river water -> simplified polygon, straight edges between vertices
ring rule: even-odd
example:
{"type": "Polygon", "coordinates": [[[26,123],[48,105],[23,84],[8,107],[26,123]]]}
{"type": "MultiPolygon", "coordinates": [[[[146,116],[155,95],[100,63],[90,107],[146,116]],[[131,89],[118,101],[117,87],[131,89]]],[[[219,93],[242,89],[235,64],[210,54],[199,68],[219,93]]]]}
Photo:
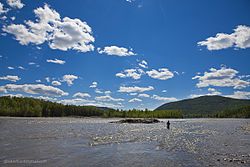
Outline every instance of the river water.
{"type": "Polygon", "coordinates": [[[108,123],[120,119],[82,118],[20,118],[0,117],[0,166],[49,166],[53,167],[60,166],[94,166],[115,167],[124,166],[128,167],[133,166],[153,166],[157,167],[166,166],[188,166],[192,167],[197,166],[250,166],[250,119],[170,119],[171,126],[169,131],[166,127],[167,120],[162,120],[162,123],[152,124],[122,124],[108,123]]]}

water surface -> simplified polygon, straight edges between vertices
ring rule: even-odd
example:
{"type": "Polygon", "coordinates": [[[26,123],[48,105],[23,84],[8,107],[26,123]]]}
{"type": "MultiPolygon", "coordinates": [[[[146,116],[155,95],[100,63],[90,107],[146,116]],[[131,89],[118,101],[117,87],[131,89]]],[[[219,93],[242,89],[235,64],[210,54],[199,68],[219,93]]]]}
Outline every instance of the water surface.
{"type": "Polygon", "coordinates": [[[250,119],[171,119],[171,130],[166,129],[166,120],[162,120],[164,123],[152,124],[111,124],[110,121],[114,121],[118,119],[84,118],[18,118],[0,117],[0,166],[82,166],[115,166],[157,166],[155,167],[165,166],[250,166],[250,119]]]}

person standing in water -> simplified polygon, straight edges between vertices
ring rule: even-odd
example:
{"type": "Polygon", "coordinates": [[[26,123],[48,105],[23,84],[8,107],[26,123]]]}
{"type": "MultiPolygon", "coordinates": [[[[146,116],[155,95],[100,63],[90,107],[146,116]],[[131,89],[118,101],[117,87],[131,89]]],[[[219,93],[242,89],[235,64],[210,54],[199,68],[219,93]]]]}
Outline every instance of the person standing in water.
{"type": "Polygon", "coordinates": [[[167,129],[170,129],[170,123],[171,122],[167,121],[167,129]]]}

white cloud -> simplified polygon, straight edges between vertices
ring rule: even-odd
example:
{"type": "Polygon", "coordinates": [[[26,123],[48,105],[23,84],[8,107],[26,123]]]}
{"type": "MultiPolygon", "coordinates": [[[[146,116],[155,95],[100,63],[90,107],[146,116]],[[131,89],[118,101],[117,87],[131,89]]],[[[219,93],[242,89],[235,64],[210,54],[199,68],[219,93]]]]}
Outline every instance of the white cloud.
{"type": "Polygon", "coordinates": [[[139,93],[131,93],[128,95],[135,96],[139,93]]]}
{"type": "Polygon", "coordinates": [[[118,103],[118,104],[107,103],[103,102],[98,102],[94,100],[90,100],[78,98],[74,98],[76,99],[65,99],[58,101],[59,103],[73,105],[78,105],[83,106],[81,105],[89,106],[104,107],[116,108],[120,108],[124,106],[118,103]]]}
{"type": "Polygon", "coordinates": [[[208,92],[210,93],[202,94],[192,94],[188,97],[190,98],[194,98],[202,96],[210,96],[221,95],[222,93],[213,88],[208,88],[208,92]]]}
{"type": "MultiPolygon", "coordinates": [[[[3,17],[0,17],[1,20],[6,20],[8,18],[5,16],[1,16],[3,17]]],[[[1,33],[2,36],[6,36],[8,34],[4,33],[1,33]]],[[[0,10],[1,10],[1,9],[0,8],[0,10]]],[[[0,12],[0,14],[1,14],[1,13],[0,12]]]]}
{"type": "Polygon", "coordinates": [[[46,96],[31,96],[29,97],[40,99],[47,101],[57,101],[57,98],[54,98],[46,96]]]}
{"type": "Polygon", "coordinates": [[[52,81],[52,85],[56,86],[60,86],[61,84],[61,82],[57,81],[52,81]]]}
{"type": "Polygon", "coordinates": [[[0,86],[0,93],[7,93],[7,90],[2,86],[0,86]]]}
{"type": "Polygon", "coordinates": [[[233,69],[224,67],[220,67],[222,68],[217,70],[218,69],[212,68],[208,71],[210,72],[204,72],[204,75],[202,76],[197,75],[191,79],[197,79],[200,81],[195,85],[199,88],[211,86],[224,87],[232,87],[235,89],[241,89],[249,86],[250,84],[250,82],[242,80],[236,77],[236,76],[239,72],[233,69]]]}
{"type": "Polygon", "coordinates": [[[145,72],[149,75],[147,76],[150,76],[152,78],[162,80],[166,80],[171,78],[175,75],[173,73],[166,68],[162,68],[158,70],[153,69],[150,71],[145,72]]]}
{"type": "Polygon", "coordinates": [[[122,72],[116,74],[116,76],[122,78],[126,78],[130,77],[136,80],[141,78],[141,75],[144,74],[144,71],[140,69],[127,69],[122,72]]]}
{"type": "Polygon", "coordinates": [[[79,78],[77,77],[79,76],[71,75],[65,75],[64,74],[63,79],[62,81],[67,83],[69,87],[70,86],[73,85],[73,81],[79,78]]]}
{"type": "Polygon", "coordinates": [[[125,1],[131,3],[135,1],[136,0],[127,0],[125,1]]]}
{"type": "Polygon", "coordinates": [[[166,90],[162,90],[163,93],[166,93],[168,91],[166,90]]]}
{"type": "Polygon", "coordinates": [[[7,0],[7,4],[13,8],[17,8],[20,9],[24,7],[24,4],[20,1],[22,0],[7,0]]]}
{"type": "Polygon", "coordinates": [[[67,17],[65,17],[62,22],[59,22],[57,28],[51,36],[51,43],[49,44],[52,49],[57,49],[61,50],[66,51],[70,49],[76,50],[82,52],[94,51],[94,47],[91,43],[95,41],[94,37],[92,36],[92,32],[91,27],[88,26],[86,22],[82,22],[81,20],[77,19],[71,19],[67,17]]]}
{"type": "Polygon", "coordinates": [[[14,16],[10,17],[11,20],[13,21],[17,18],[14,16]]]}
{"type": "Polygon", "coordinates": [[[92,88],[96,88],[98,84],[98,83],[94,81],[95,82],[91,82],[93,83],[88,87],[92,88]]]}
{"type": "Polygon", "coordinates": [[[146,87],[141,87],[135,86],[131,87],[121,86],[120,87],[118,91],[118,92],[127,93],[138,92],[142,92],[147,91],[154,90],[154,87],[150,86],[146,87]]]}
{"type": "Polygon", "coordinates": [[[250,47],[250,27],[243,25],[239,25],[234,31],[232,34],[219,33],[214,37],[210,37],[208,38],[204,41],[198,42],[198,45],[202,46],[206,46],[208,50],[218,50],[227,48],[232,47],[244,49],[250,47]]]}
{"type": "Polygon", "coordinates": [[[100,90],[98,90],[100,89],[95,89],[95,93],[102,94],[104,92],[100,90]]]}
{"type": "Polygon", "coordinates": [[[104,91],[104,94],[111,94],[112,92],[108,90],[109,91],[104,91]]]}
{"type": "Polygon", "coordinates": [[[163,101],[169,101],[167,102],[173,101],[177,101],[178,99],[174,97],[163,97],[156,95],[152,95],[154,96],[150,97],[156,100],[163,101]]]}
{"type": "Polygon", "coordinates": [[[73,97],[85,98],[86,97],[92,97],[87,93],[78,92],[74,94],[73,97]]]}
{"type": "Polygon", "coordinates": [[[40,83],[42,81],[40,80],[36,80],[34,81],[40,83]]]}
{"type": "Polygon", "coordinates": [[[101,101],[116,101],[116,102],[120,101],[124,101],[124,99],[120,98],[114,98],[109,95],[104,95],[106,96],[101,96],[95,97],[96,100],[101,101]]]}
{"type": "Polygon", "coordinates": [[[4,10],[4,7],[2,3],[0,1],[0,14],[6,13],[7,11],[8,10],[4,10]]]}
{"type": "Polygon", "coordinates": [[[105,53],[108,55],[121,56],[132,56],[137,54],[132,52],[134,51],[131,48],[130,50],[126,48],[122,47],[114,46],[105,46],[103,50],[100,48],[97,49],[98,53],[102,54],[105,53]]]}
{"type": "Polygon", "coordinates": [[[0,77],[0,80],[7,80],[12,82],[16,82],[20,80],[20,79],[22,79],[17,76],[8,75],[6,76],[0,77]]]}
{"type": "Polygon", "coordinates": [[[239,99],[250,99],[250,92],[242,91],[235,91],[233,95],[226,95],[226,97],[234,98],[239,99]]]}
{"type": "Polygon", "coordinates": [[[142,100],[138,98],[134,98],[132,99],[131,99],[127,102],[131,102],[129,103],[134,102],[141,102],[142,100]]]}
{"type": "Polygon", "coordinates": [[[45,80],[48,82],[50,82],[50,78],[49,77],[45,77],[45,80]]]}
{"type": "Polygon", "coordinates": [[[30,62],[27,64],[31,65],[35,65],[37,63],[33,62],[30,62]]]}
{"type": "Polygon", "coordinates": [[[25,21],[25,25],[23,24],[12,24],[3,27],[3,31],[13,34],[20,44],[24,45],[28,45],[29,43],[37,45],[47,42],[51,49],[57,49],[65,51],[72,49],[72,50],[76,50],[80,52],[84,52],[93,51],[95,47],[90,43],[93,43],[95,39],[92,35],[92,31],[90,26],[85,22],[80,21],[82,20],[77,19],[73,19],[66,17],[62,19],[60,18],[60,14],[54,10],[50,8],[46,3],[44,7],[40,7],[34,10],[35,15],[37,18],[35,22],[31,21],[25,21]]]}
{"type": "Polygon", "coordinates": [[[46,61],[50,63],[61,64],[65,64],[65,61],[57,59],[51,60],[53,59],[50,59],[46,61]]]}
{"type": "Polygon", "coordinates": [[[21,85],[13,84],[8,84],[4,86],[0,86],[0,89],[5,90],[7,92],[22,92],[30,94],[38,94],[50,96],[65,96],[69,94],[58,88],[52,87],[53,86],[48,86],[41,84],[25,84],[21,85]]]}
{"type": "Polygon", "coordinates": [[[65,99],[58,101],[59,103],[71,105],[88,105],[95,104],[95,101],[94,100],[90,100],[79,98],[75,98],[73,99],[65,99]]]}
{"type": "Polygon", "coordinates": [[[148,68],[148,63],[144,60],[141,61],[141,63],[140,61],[138,65],[143,68],[148,68]]]}
{"type": "MultiPolygon", "coordinates": [[[[4,96],[17,97],[25,97],[21,94],[4,94],[0,95],[0,96],[4,96]]],[[[1,89],[0,91],[1,93],[1,89]]]]}
{"type": "Polygon", "coordinates": [[[12,70],[16,68],[9,66],[10,67],[6,67],[11,70],[12,70]]]}
{"type": "Polygon", "coordinates": [[[238,77],[241,79],[246,78],[250,78],[250,75],[242,75],[238,77]]]}
{"type": "Polygon", "coordinates": [[[22,66],[18,66],[19,69],[25,70],[26,69],[22,66]]]}
{"type": "Polygon", "coordinates": [[[147,98],[151,96],[147,94],[142,93],[144,94],[139,94],[138,97],[146,97],[147,98]]]}

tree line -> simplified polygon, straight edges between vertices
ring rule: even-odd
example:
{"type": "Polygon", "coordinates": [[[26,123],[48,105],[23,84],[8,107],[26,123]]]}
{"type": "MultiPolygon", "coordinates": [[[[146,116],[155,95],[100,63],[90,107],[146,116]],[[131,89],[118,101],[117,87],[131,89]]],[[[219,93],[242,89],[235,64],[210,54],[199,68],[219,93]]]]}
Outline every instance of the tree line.
{"type": "Polygon", "coordinates": [[[16,97],[4,96],[0,98],[0,116],[5,116],[28,117],[56,117],[71,116],[94,117],[103,117],[108,118],[112,117],[131,118],[181,118],[185,117],[192,118],[205,118],[209,117],[214,118],[250,118],[250,106],[242,106],[229,109],[209,114],[205,113],[188,114],[183,115],[183,112],[180,110],[159,110],[151,111],[146,109],[144,110],[139,110],[135,109],[129,110],[123,110],[91,106],[84,106],[66,105],[59,103],[32,98],[26,97],[16,97]]]}
{"type": "Polygon", "coordinates": [[[59,103],[32,98],[26,97],[16,97],[4,96],[0,98],[0,116],[5,116],[28,117],[53,117],[72,116],[76,116],[91,117],[92,116],[109,118],[107,117],[121,117],[126,118],[124,117],[135,118],[135,117],[142,118],[182,118],[182,113],[179,111],[170,110],[168,111],[160,111],[138,110],[135,109],[131,110],[123,110],[99,107],[91,106],[84,106],[66,105],[59,103]]]}

